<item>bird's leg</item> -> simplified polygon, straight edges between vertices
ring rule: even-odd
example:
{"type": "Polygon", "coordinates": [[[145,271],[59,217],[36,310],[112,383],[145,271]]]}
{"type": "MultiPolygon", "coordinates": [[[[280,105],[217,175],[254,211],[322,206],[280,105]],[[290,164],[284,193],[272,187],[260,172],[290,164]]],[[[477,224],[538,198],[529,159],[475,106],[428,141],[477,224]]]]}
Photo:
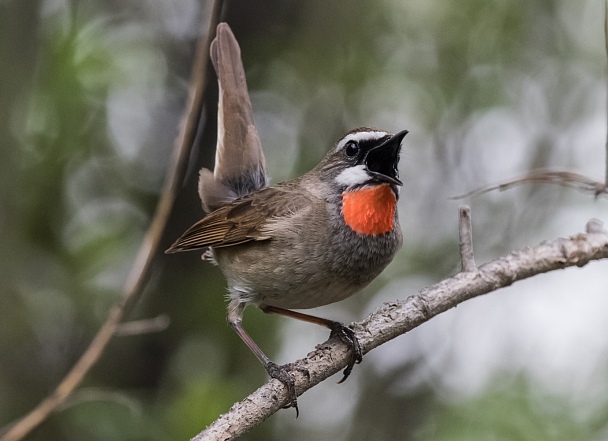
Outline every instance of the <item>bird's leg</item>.
{"type": "Polygon", "coordinates": [[[336,336],[346,344],[351,350],[351,357],[347,366],[343,372],[343,377],[338,383],[344,382],[350,374],[355,364],[361,363],[362,359],[362,353],[360,345],[354,331],[349,327],[339,322],[326,319],[281,308],[263,304],[260,307],[263,312],[268,313],[273,313],[311,323],[325,327],[331,330],[331,336],[336,336]]]}
{"type": "Polygon", "coordinates": [[[296,418],[300,415],[297,403],[297,394],[295,388],[295,382],[293,378],[286,367],[277,365],[269,359],[244,329],[242,324],[242,320],[245,304],[241,302],[237,299],[233,299],[230,303],[228,309],[228,322],[241,339],[248,347],[256,357],[264,366],[270,377],[278,380],[286,386],[289,397],[289,404],[284,408],[294,407],[296,411],[296,418]]]}

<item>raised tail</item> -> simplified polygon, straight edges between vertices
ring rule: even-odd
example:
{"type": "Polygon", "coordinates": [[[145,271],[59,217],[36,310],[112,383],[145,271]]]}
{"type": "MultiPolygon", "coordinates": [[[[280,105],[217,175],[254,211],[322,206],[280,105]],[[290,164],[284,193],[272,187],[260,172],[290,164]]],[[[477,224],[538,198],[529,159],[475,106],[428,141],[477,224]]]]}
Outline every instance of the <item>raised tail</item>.
{"type": "Polygon", "coordinates": [[[228,24],[220,23],[217,28],[217,35],[211,45],[210,56],[217,75],[219,84],[218,127],[215,167],[213,172],[203,168],[200,173],[199,184],[199,194],[205,211],[209,213],[231,201],[268,185],[268,178],[266,174],[266,163],[260,140],[253,121],[253,113],[246,82],[239,45],[228,24]]]}

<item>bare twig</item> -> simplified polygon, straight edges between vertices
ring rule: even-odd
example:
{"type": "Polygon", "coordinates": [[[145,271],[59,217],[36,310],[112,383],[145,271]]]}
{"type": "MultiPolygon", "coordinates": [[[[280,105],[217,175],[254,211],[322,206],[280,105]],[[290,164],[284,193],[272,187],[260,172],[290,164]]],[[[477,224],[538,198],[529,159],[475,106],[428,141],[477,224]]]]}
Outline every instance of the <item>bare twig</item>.
{"type": "Polygon", "coordinates": [[[121,323],[117,328],[114,335],[117,336],[131,336],[163,331],[170,325],[170,318],[167,314],[162,314],[157,317],[121,323]]]}
{"type": "Polygon", "coordinates": [[[180,124],[180,131],[175,141],[171,160],[153,220],[144,238],[141,246],[124,286],[121,298],[111,309],[105,321],[85,352],[52,393],[40,402],[36,408],[4,430],[0,436],[0,441],[16,441],[21,439],[41,423],[53,412],[61,406],[82,381],[84,377],[99,359],[119,327],[121,321],[129,314],[140,298],[149,276],[154,257],[157,253],[162,236],[186,171],[187,164],[202,112],[203,95],[208,79],[206,75],[210,42],[214,37],[222,6],[222,0],[214,1],[207,39],[201,37],[198,43],[189,94],[189,100],[180,124]]]}
{"type": "Polygon", "coordinates": [[[535,183],[542,183],[555,184],[577,190],[584,193],[592,194],[596,197],[603,195],[608,195],[608,187],[603,183],[573,172],[545,170],[534,170],[524,176],[499,183],[490,185],[476,189],[464,194],[452,197],[449,199],[461,199],[482,194],[496,190],[503,191],[522,184],[535,183]]]}
{"type": "Polygon", "coordinates": [[[477,270],[477,266],[475,262],[472,237],[471,211],[469,206],[465,205],[459,207],[459,229],[460,249],[462,272],[473,272],[477,270]]]}
{"type": "MultiPolygon", "coordinates": [[[[475,272],[462,272],[437,284],[422,290],[405,300],[385,304],[363,321],[352,325],[365,353],[413,329],[437,315],[467,300],[508,286],[515,282],[543,273],[572,266],[583,266],[591,261],[608,258],[608,233],[580,234],[571,238],[545,242],[535,247],[513,252],[480,267],[475,272]]],[[[287,390],[278,380],[271,380],[242,401],[234,405],[229,412],[221,416],[206,429],[194,437],[192,441],[231,440],[236,439],[280,409],[288,402],[287,390]]],[[[345,367],[350,356],[345,346],[335,339],[331,339],[319,346],[305,358],[294,363],[293,373],[299,395],[345,367]],[[309,376],[301,374],[300,370],[309,372],[309,376]]]]}

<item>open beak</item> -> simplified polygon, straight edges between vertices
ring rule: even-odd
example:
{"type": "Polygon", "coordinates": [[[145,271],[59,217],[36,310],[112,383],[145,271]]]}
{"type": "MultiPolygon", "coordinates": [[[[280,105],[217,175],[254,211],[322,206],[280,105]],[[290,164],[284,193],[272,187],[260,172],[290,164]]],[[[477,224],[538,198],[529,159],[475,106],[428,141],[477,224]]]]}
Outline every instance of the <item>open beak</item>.
{"type": "Polygon", "coordinates": [[[400,156],[401,142],[409,130],[403,130],[390,138],[380,145],[370,150],[367,154],[365,160],[368,173],[375,178],[381,181],[400,186],[404,184],[399,180],[398,165],[400,156]]]}

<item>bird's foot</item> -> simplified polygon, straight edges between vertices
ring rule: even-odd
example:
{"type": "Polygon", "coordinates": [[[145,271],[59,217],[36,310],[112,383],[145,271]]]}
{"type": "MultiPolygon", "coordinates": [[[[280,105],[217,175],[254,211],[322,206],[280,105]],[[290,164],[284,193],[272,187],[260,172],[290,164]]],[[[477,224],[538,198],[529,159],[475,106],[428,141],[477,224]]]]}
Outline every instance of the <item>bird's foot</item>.
{"type": "MultiPolygon", "coordinates": [[[[297,396],[294,379],[289,371],[288,365],[280,366],[273,362],[269,361],[265,366],[265,368],[271,378],[279,380],[287,389],[289,400],[288,404],[282,408],[288,408],[293,407],[296,411],[296,419],[299,415],[299,411],[297,403],[297,396]]],[[[309,376],[307,369],[305,373],[309,376]]]]}
{"type": "Polygon", "coordinates": [[[338,322],[332,323],[331,336],[336,336],[346,344],[351,351],[351,357],[347,366],[343,372],[343,378],[337,383],[339,384],[345,381],[349,376],[355,364],[361,363],[363,357],[360,345],[355,333],[352,329],[338,322]]]}

